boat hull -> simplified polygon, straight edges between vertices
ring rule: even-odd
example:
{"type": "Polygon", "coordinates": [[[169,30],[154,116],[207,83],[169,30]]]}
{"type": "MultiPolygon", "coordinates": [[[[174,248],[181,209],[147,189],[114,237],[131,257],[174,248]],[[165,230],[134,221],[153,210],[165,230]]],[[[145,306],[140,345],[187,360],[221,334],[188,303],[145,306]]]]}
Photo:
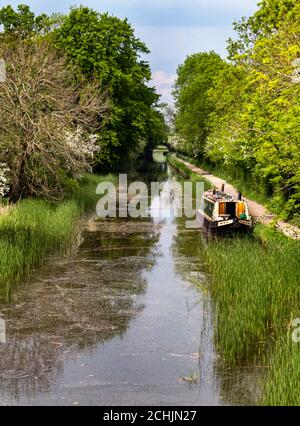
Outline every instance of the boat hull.
{"type": "Polygon", "coordinates": [[[198,212],[198,217],[202,220],[204,229],[212,233],[224,233],[232,231],[235,232],[241,231],[244,232],[250,232],[253,228],[253,222],[250,220],[239,220],[238,218],[234,218],[229,220],[223,221],[216,221],[208,218],[200,212],[198,212]]]}

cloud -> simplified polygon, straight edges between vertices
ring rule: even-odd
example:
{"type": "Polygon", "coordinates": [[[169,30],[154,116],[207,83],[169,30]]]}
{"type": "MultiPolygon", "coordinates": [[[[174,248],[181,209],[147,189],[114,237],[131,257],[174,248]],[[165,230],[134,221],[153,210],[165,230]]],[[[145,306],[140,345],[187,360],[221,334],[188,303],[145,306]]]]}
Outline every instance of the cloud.
{"type": "Polygon", "coordinates": [[[136,29],[136,33],[147,45],[152,52],[146,57],[150,62],[153,71],[162,70],[169,74],[174,74],[179,64],[183,63],[187,55],[194,53],[213,50],[224,58],[227,56],[226,45],[226,40],[234,34],[231,26],[216,27],[198,26],[200,27],[178,26],[174,27],[164,26],[157,27],[147,26],[138,27],[136,29]]]}
{"type": "MultiPolygon", "coordinates": [[[[38,13],[44,12],[49,13],[56,11],[66,12],[71,5],[85,5],[101,12],[107,11],[122,18],[127,17],[134,25],[169,26],[176,26],[181,25],[190,26],[209,25],[213,26],[220,25],[230,25],[234,19],[246,15],[252,14],[256,8],[258,0],[152,0],[64,0],[47,0],[42,2],[39,0],[27,0],[26,2],[38,13]]],[[[10,0],[7,3],[17,6],[21,0],[10,0]]]]}
{"type": "MultiPolygon", "coordinates": [[[[226,40],[230,37],[234,37],[232,22],[246,16],[252,15],[257,8],[257,0],[43,0],[26,0],[27,4],[37,13],[67,12],[71,5],[83,4],[101,12],[107,11],[121,18],[127,17],[130,23],[134,26],[136,34],[150,48],[151,52],[145,59],[149,61],[153,74],[153,81],[158,90],[162,94],[164,102],[172,102],[171,88],[178,65],[183,63],[187,55],[198,52],[213,50],[225,59],[227,55],[226,48],[226,40]]],[[[23,1],[17,0],[9,0],[5,2],[0,0],[2,7],[5,3],[11,4],[15,7],[23,1]]]]}
{"type": "Polygon", "coordinates": [[[231,26],[219,27],[190,27],[180,26],[174,27],[164,26],[158,27],[145,26],[136,28],[137,35],[149,46],[151,53],[146,59],[150,61],[153,75],[152,82],[162,96],[162,101],[171,104],[174,102],[172,95],[172,86],[176,77],[176,70],[179,64],[183,63],[187,56],[194,53],[213,50],[224,58],[227,56],[226,45],[226,39],[233,36],[233,31],[231,26]]]}
{"type": "Polygon", "coordinates": [[[169,74],[163,70],[159,70],[152,73],[152,79],[150,83],[151,86],[155,86],[157,91],[161,96],[162,94],[162,101],[171,104],[169,103],[173,103],[172,92],[173,85],[176,79],[176,74],[169,74]]]}
{"type": "Polygon", "coordinates": [[[161,86],[167,85],[171,85],[175,82],[176,76],[176,74],[169,74],[162,70],[160,70],[155,72],[154,71],[152,79],[155,83],[156,85],[161,86]]]}

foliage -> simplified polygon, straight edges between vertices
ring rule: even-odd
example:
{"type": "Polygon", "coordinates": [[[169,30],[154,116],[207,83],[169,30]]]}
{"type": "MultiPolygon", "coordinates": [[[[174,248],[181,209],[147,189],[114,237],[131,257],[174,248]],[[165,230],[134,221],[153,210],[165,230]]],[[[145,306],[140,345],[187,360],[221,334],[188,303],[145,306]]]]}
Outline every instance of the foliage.
{"type": "MultiPolygon", "coordinates": [[[[46,130],[46,121],[57,116],[57,121],[48,126],[49,133],[47,142],[45,131],[42,137],[40,132],[28,131],[21,124],[21,135],[17,135],[22,149],[26,151],[29,137],[31,148],[37,141],[39,148],[34,151],[40,156],[40,145],[47,144],[46,154],[51,151],[50,159],[44,158],[44,163],[39,168],[39,160],[28,164],[31,175],[27,181],[27,188],[14,189],[20,179],[12,175],[12,198],[14,202],[19,196],[34,195],[47,196],[44,183],[42,192],[40,182],[28,191],[28,182],[34,176],[48,180],[47,188],[53,185],[53,196],[63,195],[65,184],[73,186],[73,178],[80,175],[80,171],[70,170],[70,161],[66,161],[62,146],[65,149],[69,160],[72,151],[71,170],[75,159],[87,163],[84,154],[84,150],[89,157],[90,149],[82,146],[91,142],[88,133],[94,134],[93,141],[97,142],[99,149],[93,149],[96,170],[104,170],[118,167],[135,152],[139,152],[140,148],[147,145],[151,148],[166,139],[167,131],[155,89],[149,86],[151,75],[149,64],[142,59],[149,51],[143,42],[136,37],[133,28],[127,21],[107,14],[100,14],[86,7],[71,8],[70,13],[64,16],[57,14],[36,16],[27,5],[19,5],[15,11],[10,5],[0,9],[0,24],[4,30],[0,33],[0,53],[6,61],[10,77],[1,87],[5,89],[2,94],[2,109],[8,99],[7,92],[14,79],[18,82],[23,104],[22,109],[15,98],[13,108],[5,112],[11,116],[25,108],[34,126],[42,121],[46,130]],[[49,64],[54,74],[49,80],[47,94],[36,93],[37,98],[26,107],[25,100],[30,101],[19,82],[25,73],[22,67],[15,68],[16,55],[19,54],[19,61],[25,65],[27,84],[35,79],[42,70],[41,56],[45,53],[45,44],[50,52],[47,67],[54,54],[56,63],[49,64]],[[69,99],[70,103],[68,118],[64,116],[61,127],[62,135],[58,135],[58,120],[62,118],[62,105],[58,106],[56,97],[59,91],[65,112],[69,99]],[[90,100],[91,109],[85,102],[85,109],[81,108],[83,98],[90,100]],[[96,115],[92,127],[90,121],[90,108],[96,115]],[[45,174],[45,162],[55,166],[45,174]],[[40,61],[38,65],[33,57],[33,50],[40,61]],[[21,45],[26,55],[21,58],[20,53],[21,45]],[[26,131],[26,139],[23,145],[22,139],[26,131]],[[15,52],[14,57],[8,51],[15,52]],[[65,124],[69,120],[70,128],[65,124]]],[[[15,117],[15,132],[2,127],[3,140],[16,138],[16,126],[21,117],[15,117]]],[[[40,91],[42,79],[37,79],[38,85],[33,87],[40,91]]],[[[17,171],[21,163],[10,168],[17,171]]],[[[34,155],[30,155],[31,159],[39,159],[34,155]]],[[[7,151],[1,151],[5,157],[7,151]]]]}
{"type": "Polygon", "coordinates": [[[228,51],[230,59],[240,61],[247,61],[252,50],[258,39],[265,39],[273,35],[280,27],[285,20],[288,14],[293,10],[297,3],[297,0],[261,0],[258,5],[259,7],[252,17],[247,18],[243,18],[238,22],[234,22],[234,28],[238,35],[238,40],[228,39],[228,51]]]}
{"type": "Polygon", "coordinates": [[[299,317],[299,303],[300,299],[299,282],[299,266],[300,258],[299,241],[290,240],[270,228],[261,225],[256,227],[254,238],[237,238],[230,240],[210,241],[206,247],[207,260],[212,276],[210,289],[214,303],[216,321],[218,325],[215,332],[215,340],[219,350],[228,364],[233,364],[253,361],[257,363],[265,362],[269,368],[262,385],[262,404],[291,405],[298,404],[299,350],[298,344],[294,343],[291,338],[291,324],[294,319],[299,317]]]}
{"type": "MultiPolygon", "coordinates": [[[[195,173],[181,161],[177,159],[174,155],[169,155],[168,158],[168,162],[177,173],[182,177],[190,180],[194,183],[199,182],[203,182],[205,190],[211,189],[212,185],[208,180],[196,173],[195,173]]],[[[195,188],[193,186],[193,192],[195,188]]]]}
{"type": "Polygon", "coordinates": [[[83,210],[89,208],[94,209],[97,201],[96,188],[101,181],[116,181],[114,176],[85,175],[80,181],[79,186],[70,199],[60,203],[51,203],[47,201],[34,199],[22,200],[9,210],[7,214],[0,216],[0,231],[1,235],[0,246],[0,289],[8,299],[12,286],[24,279],[35,267],[42,264],[48,254],[57,249],[63,254],[77,241],[76,225],[83,210]]]}
{"type": "Polygon", "coordinates": [[[260,224],[255,231],[255,240],[248,238],[235,239],[229,242],[222,241],[208,244],[208,260],[214,273],[212,292],[217,302],[216,314],[219,318],[220,327],[217,338],[227,360],[233,362],[237,359],[242,359],[253,351],[254,347],[267,339],[270,333],[275,338],[287,331],[290,321],[297,313],[300,294],[298,290],[299,272],[298,263],[300,254],[298,241],[292,241],[260,224]],[[230,339],[222,333],[230,331],[230,339]]]}
{"type": "Polygon", "coordinates": [[[184,64],[180,66],[177,71],[177,78],[174,91],[174,95],[178,112],[175,121],[175,125],[176,131],[181,141],[180,148],[181,152],[189,153],[194,157],[201,158],[204,152],[204,147],[208,132],[208,119],[213,107],[206,94],[209,90],[215,75],[221,70],[224,65],[220,56],[213,52],[195,54],[187,57],[184,64]]]}
{"type": "Polygon", "coordinates": [[[0,161],[5,162],[9,168],[10,190],[10,199],[14,202],[23,197],[30,196],[40,196],[50,199],[58,199],[64,196],[68,185],[73,185],[74,180],[88,170],[92,159],[90,147],[94,144],[90,139],[89,134],[98,127],[99,116],[104,114],[106,108],[104,100],[93,82],[76,85],[63,57],[45,40],[31,45],[21,40],[17,46],[0,47],[1,55],[7,63],[7,78],[1,87],[0,96],[1,119],[0,126],[0,161]]]}
{"type": "Polygon", "coordinates": [[[276,343],[271,357],[269,361],[269,369],[267,378],[262,387],[262,404],[270,406],[299,406],[299,392],[300,358],[299,343],[292,341],[292,335],[293,331],[290,328],[287,333],[282,336],[276,343]]]}
{"type": "Polygon", "coordinates": [[[64,17],[59,13],[54,13],[50,16],[43,14],[36,16],[29,6],[24,4],[19,4],[15,11],[11,5],[0,8],[0,23],[3,27],[3,30],[0,34],[0,40],[4,40],[10,42],[20,39],[34,40],[38,36],[42,37],[52,32],[54,28],[58,27],[61,23],[64,17]]]}
{"type": "Polygon", "coordinates": [[[101,149],[98,156],[99,165],[103,168],[108,165],[115,166],[124,160],[138,146],[141,139],[145,139],[152,145],[166,138],[166,134],[163,117],[158,108],[159,97],[152,88],[145,84],[151,80],[151,74],[149,64],[139,58],[150,52],[145,45],[136,37],[133,29],[127,21],[107,14],[100,14],[86,7],[72,8],[59,28],[53,33],[56,44],[80,71],[88,78],[97,78],[109,93],[110,100],[110,112],[99,135],[101,149]]]}
{"type": "MultiPolygon", "coordinates": [[[[239,175],[253,183],[259,197],[272,197],[271,208],[284,219],[291,219],[299,215],[300,205],[299,107],[300,81],[295,69],[296,60],[300,55],[300,5],[296,0],[273,1],[261,1],[258,11],[251,17],[235,24],[238,35],[238,41],[229,41],[228,49],[232,62],[224,62],[218,66],[213,78],[207,78],[205,104],[211,108],[203,114],[203,102],[193,102],[193,97],[198,98],[200,92],[194,82],[204,77],[202,68],[194,76],[192,68],[187,74],[188,78],[177,95],[178,123],[184,118],[183,122],[176,130],[183,141],[179,145],[179,149],[184,153],[198,160],[209,162],[215,167],[224,169],[234,178],[239,175]],[[199,150],[199,137],[201,141],[202,150],[199,150]]],[[[200,54],[203,61],[202,67],[211,73],[211,62],[206,55],[200,54]]],[[[189,57],[183,67],[179,69],[178,80],[180,83],[181,71],[191,62],[189,57]]]]}
{"type": "Polygon", "coordinates": [[[0,200],[1,202],[1,198],[4,197],[9,190],[9,181],[7,177],[9,170],[6,164],[2,163],[0,163],[0,200]]]}

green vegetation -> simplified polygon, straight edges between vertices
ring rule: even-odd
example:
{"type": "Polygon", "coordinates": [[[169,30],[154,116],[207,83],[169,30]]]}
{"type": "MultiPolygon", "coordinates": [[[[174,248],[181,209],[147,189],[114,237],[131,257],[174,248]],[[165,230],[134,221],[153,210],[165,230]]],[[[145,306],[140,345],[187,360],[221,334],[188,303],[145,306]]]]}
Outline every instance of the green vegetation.
{"type": "Polygon", "coordinates": [[[299,394],[300,388],[299,384],[300,368],[300,357],[299,344],[292,341],[290,332],[286,335],[284,335],[274,344],[273,354],[269,360],[269,366],[268,375],[262,389],[262,404],[272,406],[299,406],[299,394]]]}
{"type": "Polygon", "coordinates": [[[222,169],[231,179],[235,179],[248,188],[252,187],[258,197],[270,199],[270,207],[283,219],[299,222],[300,212],[300,199],[299,112],[300,81],[298,72],[300,51],[300,3],[296,0],[264,0],[260,2],[258,11],[251,17],[234,24],[238,36],[237,40],[229,40],[228,47],[230,62],[224,61],[213,52],[195,54],[187,58],[184,64],[178,68],[178,76],[174,93],[178,112],[175,121],[176,139],[174,143],[176,150],[202,163],[208,163],[217,170],[222,169]]]}
{"type": "Polygon", "coordinates": [[[94,203],[96,183],[100,178],[85,173],[93,170],[101,173],[119,168],[133,154],[152,147],[166,139],[166,129],[159,103],[159,96],[148,84],[151,79],[150,65],[140,57],[150,52],[144,43],[136,37],[132,26],[125,20],[106,14],[102,14],[83,6],[72,8],[67,15],[35,15],[27,5],[19,5],[15,11],[10,5],[0,9],[0,57],[4,59],[6,66],[6,80],[1,83],[0,98],[0,202],[17,203],[7,214],[0,216],[0,287],[9,294],[12,283],[20,281],[28,272],[41,263],[47,254],[54,249],[65,249],[70,243],[80,212],[94,203]]]}
{"type": "Polygon", "coordinates": [[[0,85],[6,89],[0,91],[0,175],[5,173],[5,188],[0,189],[0,194],[5,192],[12,202],[29,197],[38,197],[54,201],[61,200],[72,192],[77,180],[92,169],[100,173],[119,169],[131,156],[166,140],[167,131],[159,102],[159,96],[149,84],[151,77],[150,65],[140,58],[150,52],[145,44],[135,36],[134,30],[128,21],[106,14],[102,14],[83,6],[72,8],[67,15],[37,16],[25,5],[19,5],[15,11],[10,5],[0,9],[0,55],[6,65],[6,80],[0,85]]]}
{"type": "Polygon", "coordinates": [[[178,74],[175,87],[174,94],[178,111],[175,121],[176,127],[176,132],[181,139],[181,143],[179,147],[183,152],[188,153],[195,158],[203,158],[204,154],[205,143],[208,135],[208,121],[209,115],[214,111],[214,106],[208,97],[208,93],[213,83],[215,75],[225,66],[220,56],[213,52],[209,53],[200,53],[188,56],[183,65],[178,67],[177,74],[178,74]]]}
{"type": "MultiPolygon", "coordinates": [[[[0,9],[0,54],[7,66],[7,78],[0,93],[0,197],[7,197],[14,205],[0,216],[0,290],[9,301],[12,287],[23,280],[54,251],[65,253],[75,242],[78,220],[83,211],[94,206],[96,201],[95,188],[101,178],[95,175],[86,175],[87,170],[108,171],[120,168],[130,156],[145,149],[164,149],[159,143],[166,143],[167,132],[158,95],[149,85],[151,74],[149,64],[140,58],[150,51],[137,36],[128,21],[81,6],[72,8],[67,15],[35,16],[27,5],[19,5],[16,12],[10,5],[0,9]]],[[[179,69],[175,87],[176,113],[170,108],[167,113],[171,129],[175,132],[170,139],[179,153],[232,182],[250,197],[266,203],[285,220],[300,221],[300,138],[299,115],[300,78],[297,70],[300,53],[300,3],[296,0],[262,0],[256,13],[251,17],[234,24],[239,38],[228,42],[229,62],[213,52],[190,55],[179,69]]],[[[207,262],[212,275],[210,289],[215,309],[216,329],[215,336],[216,346],[229,365],[265,357],[269,369],[263,385],[262,404],[288,405],[299,404],[300,350],[291,337],[293,319],[300,317],[300,242],[288,240],[270,228],[258,225],[251,237],[208,242],[206,246],[207,262]]],[[[169,164],[185,178],[195,182],[204,181],[206,189],[212,185],[173,156],[168,156],[169,164]]],[[[116,177],[109,175],[103,179],[114,181],[116,177]]],[[[191,376],[187,381],[194,382],[196,377],[191,376]]]]}
{"type": "Polygon", "coordinates": [[[104,121],[100,134],[99,132],[101,149],[97,155],[98,167],[114,167],[120,165],[130,152],[134,151],[143,140],[152,146],[166,138],[163,115],[158,108],[159,95],[155,94],[155,89],[148,86],[147,82],[151,80],[150,65],[139,57],[150,52],[145,44],[135,36],[133,29],[126,19],[122,20],[116,17],[98,13],[86,7],[71,8],[69,15],[65,17],[58,29],[53,32],[54,43],[69,59],[74,66],[79,68],[84,76],[98,80],[109,97],[109,113],[104,121]]]}
{"type": "Polygon", "coordinates": [[[263,387],[262,395],[264,404],[289,404],[298,403],[298,392],[299,384],[295,385],[299,377],[299,346],[291,341],[290,328],[292,320],[299,317],[300,295],[299,283],[300,279],[300,243],[286,238],[269,228],[259,224],[255,230],[254,238],[240,238],[209,242],[207,246],[207,259],[212,275],[211,292],[214,303],[216,323],[215,339],[217,347],[228,364],[233,364],[253,360],[258,356],[262,359],[265,355],[266,363],[270,369],[263,387]]]}
{"type": "Polygon", "coordinates": [[[186,179],[188,179],[192,181],[193,182],[204,182],[205,191],[213,187],[212,186],[210,182],[206,179],[198,174],[193,172],[193,171],[180,161],[178,161],[174,155],[170,155],[169,157],[168,155],[168,162],[177,173],[186,179]]]}
{"type": "Polygon", "coordinates": [[[96,193],[96,189],[98,184],[102,182],[111,182],[117,185],[118,181],[117,176],[113,174],[103,175],[103,176],[95,174],[86,174],[80,181],[76,189],[72,195],[72,198],[80,208],[82,211],[87,210],[91,210],[95,211],[95,207],[99,197],[96,193]]]}
{"type": "Polygon", "coordinates": [[[182,159],[195,165],[200,168],[217,176],[232,184],[235,188],[248,198],[256,201],[259,203],[264,204],[270,211],[274,211],[272,200],[272,198],[260,192],[260,188],[259,183],[253,176],[247,176],[239,169],[234,169],[230,170],[219,165],[214,167],[209,161],[200,162],[199,160],[191,158],[181,154],[176,155],[182,159]]]}
{"type": "Polygon", "coordinates": [[[0,245],[0,291],[5,294],[6,298],[9,298],[12,286],[24,279],[36,267],[42,264],[46,256],[53,251],[58,250],[63,253],[74,244],[77,235],[76,226],[83,210],[94,207],[97,201],[96,186],[102,180],[114,182],[116,178],[112,175],[103,177],[92,175],[87,175],[82,180],[81,184],[75,192],[73,197],[63,202],[54,204],[44,200],[32,199],[22,200],[6,214],[0,216],[0,232],[1,236],[0,245]]]}

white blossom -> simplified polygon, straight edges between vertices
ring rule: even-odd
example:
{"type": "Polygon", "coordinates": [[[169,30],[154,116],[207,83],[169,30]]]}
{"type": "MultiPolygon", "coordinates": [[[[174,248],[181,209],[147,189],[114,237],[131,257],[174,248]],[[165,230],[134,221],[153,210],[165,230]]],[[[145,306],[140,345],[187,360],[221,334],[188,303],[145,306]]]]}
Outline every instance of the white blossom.
{"type": "Polygon", "coordinates": [[[4,163],[0,163],[0,197],[1,197],[5,196],[9,189],[9,182],[7,176],[7,175],[9,172],[9,170],[6,164],[4,163]]]}
{"type": "Polygon", "coordinates": [[[98,136],[95,134],[91,134],[86,136],[83,131],[79,126],[75,132],[67,131],[66,134],[66,144],[77,156],[82,157],[86,157],[87,161],[92,160],[97,152],[98,152],[100,148],[98,144],[98,136]]]}

